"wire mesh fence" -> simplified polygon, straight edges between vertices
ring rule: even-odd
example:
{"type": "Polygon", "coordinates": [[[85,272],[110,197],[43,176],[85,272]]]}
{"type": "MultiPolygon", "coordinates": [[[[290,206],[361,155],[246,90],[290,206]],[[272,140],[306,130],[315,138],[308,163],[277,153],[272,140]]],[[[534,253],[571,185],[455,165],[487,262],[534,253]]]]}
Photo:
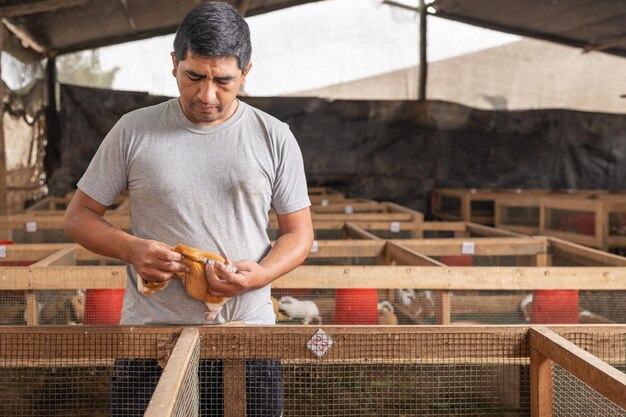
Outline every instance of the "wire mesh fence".
{"type": "MultiPolygon", "coordinates": [[[[92,327],[0,328],[0,415],[39,416],[59,415],[72,416],[142,415],[155,416],[297,416],[308,415],[331,416],[530,416],[532,383],[528,327],[357,327],[316,327],[306,326],[240,327],[222,326],[196,329],[165,328],[92,327]]],[[[554,415],[564,416],[585,415],[622,416],[625,411],[560,367],[554,366],[554,415]]],[[[624,351],[626,328],[614,326],[608,329],[571,327],[554,329],[585,349],[623,370],[626,363],[624,351]]]]}
{"type": "MultiPolygon", "coordinates": [[[[552,373],[553,383],[553,416],[626,416],[626,409],[608,399],[592,387],[587,384],[558,364],[554,364],[552,373]]],[[[562,337],[573,343],[578,347],[600,359],[623,373],[626,369],[626,333],[620,328],[614,328],[609,331],[595,331],[590,328],[585,329],[564,329],[559,332],[562,337]]],[[[626,393],[626,388],[621,388],[622,393],[626,393]]]]}
{"type": "Polygon", "coordinates": [[[553,373],[554,381],[554,406],[553,413],[554,417],[597,416],[626,417],[626,411],[603,396],[560,366],[555,365],[553,373]]]}

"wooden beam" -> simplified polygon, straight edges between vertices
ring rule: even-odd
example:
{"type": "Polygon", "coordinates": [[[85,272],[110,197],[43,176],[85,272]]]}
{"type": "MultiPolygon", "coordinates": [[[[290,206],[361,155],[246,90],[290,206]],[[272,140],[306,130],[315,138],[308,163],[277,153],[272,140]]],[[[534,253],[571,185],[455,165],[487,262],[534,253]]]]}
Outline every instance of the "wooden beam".
{"type": "Polygon", "coordinates": [[[420,226],[421,231],[440,231],[463,232],[466,230],[466,222],[456,221],[425,221],[420,226]]]}
{"type": "Polygon", "coordinates": [[[346,222],[344,225],[344,229],[349,237],[362,239],[373,240],[383,240],[375,235],[359,227],[351,222],[346,222]]]}
{"type": "Polygon", "coordinates": [[[42,54],[46,53],[46,48],[42,46],[39,42],[35,41],[32,37],[17,26],[13,24],[8,20],[2,17],[2,22],[7,29],[21,42],[23,47],[32,49],[37,53],[42,54]]]}
{"type": "Polygon", "coordinates": [[[3,262],[28,261],[36,262],[62,249],[66,248],[69,245],[65,243],[52,243],[48,244],[15,244],[2,246],[7,256],[0,258],[0,265],[1,267],[3,262]]]}
{"type": "Polygon", "coordinates": [[[530,340],[531,348],[558,364],[593,389],[623,409],[626,409],[626,374],[625,374],[550,330],[544,327],[531,327],[530,332],[530,340]]]}
{"type": "Polygon", "coordinates": [[[199,401],[199,391],[197,370],[199,362],[199,346],[200,340],[199,333],[197,328],[185,328],[178,339],[156,388],[153,394],[146,410],[144,416],[149,417],[158,417],[174,415],[175,407],[186,384],[194,384],[191,388],[195,392],[196,398],[189,398],[192,402],[188,408],[197,412],[199,401]],[[192,381],[186,380],[186,376],[192,376],[192,381]]]}
{"type": "Polygon", "coordinates": [[[474,223],[468,222],[467,227],[468,231],[475,234],[479,236],[490,237],[524,237],[524,235],[506,230],[498,229],[489,226],[481,225],[474,223]]]}
{"type": "MultiPolygon", "coordinates": [[[[325,289],[348,288],[368,288],[389,289],[406,288],[442,290],[508,290],[525,291],[537,289],[626,290],[626,268],[610,267],[466,267],[385,266],[301,266],[272,283],[273,288],[314,288],[325,289]]],[[[52,290],[86,288],[124,288],[126,281],[126,266],[53,266],[45,268],[13,267],[0,267],[0,290],[52,290]]]]}
{"type": "Polygon", "coordinates": [[[65,266],[76,265],[77,259],[77,249],[76,245],[70,244],[64,248],[31,265],[30,268],[44,268],[52,266],[65,266]]]}
{"type": "Polygon", "coordinates": [[[20,16],[46,12],[51,12],[61,8],[72,7],[82,5],[88,2],[88,0],[36,0],[38,1],[22,2],[26,4],[17,4],[6,6],[0,6],[0,17],[20,16]]]}
{"type": "Polygon", "coordinates": [[[377,257],[381,255],[384,250],[385,243],[381,240],[375,240],[372,239],[368,240],[318,240],[317,251],[309,254],[307,258],[322,258],[345,257],[377,257]]]}
{"type": "Polygon", "coordinates": [[[553,361],[532,347],[530,350],[530,378],[531,412],[531,417],[552,417],[553,413],[553,361]]]}
{"type": "Polygon", "coordinates": [[[457,255],[464,254],[462,253],[464,243],[470,242],[474,244],[474,253],[471,255],[482,256],[506,256],[533,255],[540,253],[545,253],[547,250],[547,239],[530,239],[527,237],[509,237],[493,238],[489,237],[481,238],[469,238],[422,239],[390,240],[392,242],[403,245],[405,247],[429,256],[457,255]]]}
{"type": "Polygon", "coordinates": [[[419,54],[420,58],[419,67],[418,94],[418,100],[426,100],[427,74],[428,65],[427,56],[427,13],[425,0],[419,0],[420,10],[420,20],[419,31],[420,35],[419,42],[419,54]]]}
{"type": "Polygon", "coordinates": [[[388,241],[385,246],[386,257],[391,261],[395,261],[396,265],[430,266],[445,266],[444,264],[434,259],[428,257],[404,246],[400,245],[400,244],[388,241]]]}
{"type": "Polygon", "coordinates": [[[591,248],[561,239],[553,237],[549,237],[548,242],[550,250],[553,256],[559,257],[575,263],[579,265],[588,266],[608,265],[617,266],[626,266],[626,258],[596,249],[591,248]]]}

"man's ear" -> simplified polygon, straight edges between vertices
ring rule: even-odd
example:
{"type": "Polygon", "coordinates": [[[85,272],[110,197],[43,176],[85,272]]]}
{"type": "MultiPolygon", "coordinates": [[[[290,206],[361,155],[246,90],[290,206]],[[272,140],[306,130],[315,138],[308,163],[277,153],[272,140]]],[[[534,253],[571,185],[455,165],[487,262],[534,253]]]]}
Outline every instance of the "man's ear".
{"type": "Polygon", "coordinates": [[[252,63],[248,63],[248,64],[246,68],[243,72],[242,77],[242,83],[245,83],[245,78],[249,72],[252,66],[252,63]]]}
{"type": "Polygon", "coordinates": [[[177,74],[177,62],[176,57],[174,52],[172,52],[170,53],[172,60],[173,65],[172,74],[175,78],[177,74]]]}

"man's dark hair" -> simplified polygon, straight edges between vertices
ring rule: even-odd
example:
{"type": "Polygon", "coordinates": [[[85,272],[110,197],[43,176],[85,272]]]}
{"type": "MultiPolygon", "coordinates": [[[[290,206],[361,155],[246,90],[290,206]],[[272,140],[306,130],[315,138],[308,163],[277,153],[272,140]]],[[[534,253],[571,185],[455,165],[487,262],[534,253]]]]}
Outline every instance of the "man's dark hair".
{"type": "Polygon", "coordinates": [[[200,5],[193,9],[183,20],[179,26],[174,41],[174,52],[177,62],[184,60],[188,50],[193,56],[212,57],[235,57],[241,70],[245,69],[250,61],[251,51],[250,31],[247,23],[236,9],[226,2],[209,2],[200,5]]]}

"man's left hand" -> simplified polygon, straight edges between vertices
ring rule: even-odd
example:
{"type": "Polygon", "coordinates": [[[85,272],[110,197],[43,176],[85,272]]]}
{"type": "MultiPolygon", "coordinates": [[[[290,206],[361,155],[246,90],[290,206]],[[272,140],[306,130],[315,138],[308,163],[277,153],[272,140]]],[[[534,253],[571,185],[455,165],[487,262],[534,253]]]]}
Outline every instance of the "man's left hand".
{"type": "Polygon", "coordinates": [[[272,281],[267,277],[268,271],[264,267],[253,261],[245,260],[234,262],[227,260],[224,264],[216,262],[212,265],[207,264],[205,268],[205,274],[210,290],[210,295],[218,297],[233,297],[251,289],[260,288],[272,281]],[[228,271],[226,265],[232,265],[236,267],[237,271],[233,273],[228,271]]]}

